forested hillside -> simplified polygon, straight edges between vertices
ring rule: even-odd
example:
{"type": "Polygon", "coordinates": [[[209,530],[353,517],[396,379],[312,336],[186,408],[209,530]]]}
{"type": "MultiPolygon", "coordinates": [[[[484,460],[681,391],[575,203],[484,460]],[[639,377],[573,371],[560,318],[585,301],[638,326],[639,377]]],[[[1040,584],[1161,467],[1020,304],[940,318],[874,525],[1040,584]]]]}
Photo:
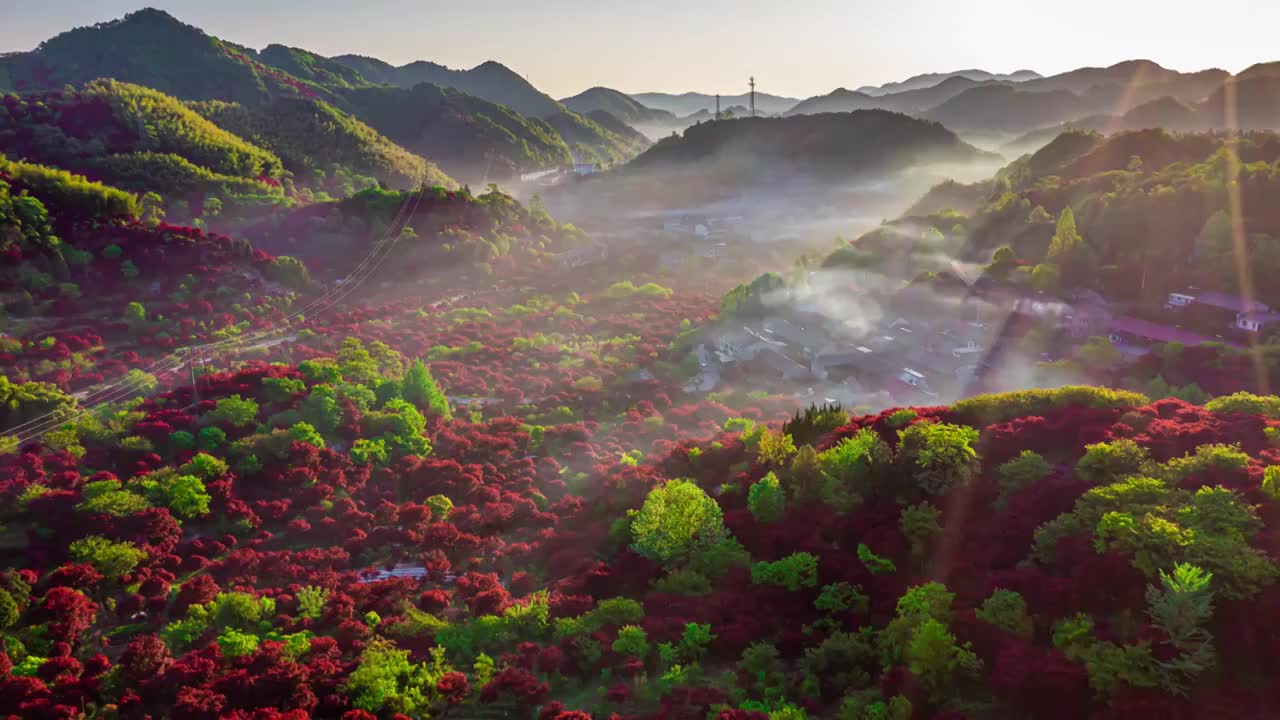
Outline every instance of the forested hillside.
{"type": "Polygon", "coordinates": [[[88,83],[81,88],[40,94],[3,96],[0,111],[5,121],[0,124],[0,153],[85,173],[126,189],[167,193],[199,192],[267,195],[279,192],[278,183],[284,168],[278,156],[222,129],[173,98],[151,89],[127,83],[105,80],[88,83]]]}
{"type": "MultiPolygon", "coordinates": [[[[463,72],[421,61],[399,69],[369,58],[325,58],[302,49],[270,44],[260,52],[213,37],[158,10],[146,9],[111,22],[74,30],[50,39],[31,52],[0,56],[0,91],[51,91],[101,78],[112,78],[163,92],[181,100],[235,103],[251,114],[281,119],[276,134],[299,123],[334,123],[335,146],[334,158],[320,157],[320,146],[301,147],[316,138],[267,136],[259,121],[236,115],[236,126],[270,146],[298,145],[285,151],[295,165],[333,176],[331,165],[351,163],[343,171],[401,183],[418,173],[418,162],[408,159],[333,111],[346,112],[452,174],[478,179],[490,172],[495,179],[572,163],[572,155],[549,146],[572,148],[581,161],[611,165],[625,163],[648,144],[629,133],[613,132],[555,102],[512,71],[494,62],[463,72]],[[386,108],[390,103],[409,116],[390,131],[386,108]],[[417,142],[440,121],[447,125],[441,141],[417,142]],[[300,99],[320,101],[334,107],[313,106],[316,113],[298,113],[300,99]],[[456,88],[445,102],[441,88],[456,88]]],[[[425,166],[420,175],[432,177],[425,166]]]]}
{"type": "Polygon", "coordinates": [[[396,144],[372,128],[323,101],[305,98],[280,98],[264,105],[246,105],[216,101],[193,103],[191,107],[218,125],[277,154],[286,168],[303,181],[318,181],[345,171],[374,178],[393,187],[405,188],[422,184],[448,187],[454,185],[453,181],[432,163],[396,144]]]}
{"type": "Polygon", "coordinates": [[[851,178],[858,175],[899,170],[916,163],[975,161],[984,155],[940,125],[885,111],[861,111],[852,113],[778,118],[751,118],[705,123],[688,128],[683,135],[663,139],[627,166],[628,173],[657,168],[708,168],[746,181],[792,172],[819,178],[851,178]]]}

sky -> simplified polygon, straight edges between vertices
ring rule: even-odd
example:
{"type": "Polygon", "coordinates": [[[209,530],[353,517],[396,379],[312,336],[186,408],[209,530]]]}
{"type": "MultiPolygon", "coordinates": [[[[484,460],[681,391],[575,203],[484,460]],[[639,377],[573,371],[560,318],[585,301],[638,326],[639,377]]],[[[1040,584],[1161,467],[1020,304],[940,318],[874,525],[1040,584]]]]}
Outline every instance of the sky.
{"type": "Polygon", "coordinates": [[[149,4],[217,36],[255,48],[277,42],[328,55],[357,52],[398,64],[423,59],[462,69],[493,59],[516,70],[545,92],[560,99],[599,84],[628,92],[746,92],[748,76],[755,75],[759,91],[798,98],[903,79],[913,74],[979,67],[997,73],[1029,68],[1047,75],[1083,66],[1103,66],[1142,57],[1182,71],[1217,67],[1236,72],[1256,62],[1280,59],[1273,35],[1280,24],[1280,2],[1255,0],[1077,0],[1067,3],[1038,0],[873,0],[744,0],[713,2],[694,0],[379,0],[346,1],[219,0],[0,0],[0,52],[27,50],[64,29],[113,19],[149,4]]]}

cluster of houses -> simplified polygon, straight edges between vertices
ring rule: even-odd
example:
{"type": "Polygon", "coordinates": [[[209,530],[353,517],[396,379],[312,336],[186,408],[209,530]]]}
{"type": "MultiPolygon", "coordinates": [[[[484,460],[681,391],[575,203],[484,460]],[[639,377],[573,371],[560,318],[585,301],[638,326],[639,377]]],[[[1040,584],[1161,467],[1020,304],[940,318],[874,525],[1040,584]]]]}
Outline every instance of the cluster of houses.
{"type": "MultiPolygon", "coordinates": [[[[1244,333],[1258,333],[1280,321],[1280,315],[1262,303],[1222,293],[1171,293],[1163,322],[1122,314],[1115,305],[1092,291],[1079,291],[1065,300],[977,282],[963,298],[919,304],[898,303],[877,322],[855,331],[835,318],[797,306],[778,308],[760,322],[714,330],[708,338],[718,369],[742,368],[754,377],[822,387],[825,395],[862,397],[884,391],[896,400],[919,402],[948,400],[964,395],[997,360],[993,356],[1011,320],[1057,332],[1078,344],[1097,336],[1107,337],[1126,356],[1137,357],[1159,344],[1178,343],[1189,346],[1210,342],[1240,347],[1233,339],[1244,333]]],[[[842,298],[838,301],[856,307],[859,301],[842,298]]]]}
{"type": "Polygon", "coordinates": [[[976,376],[982,362],[992,328],[982,323],[942,317],[896,317],[878,322],[870,329],[856,333],[820,315],[793,310],[782,316],[768,317],[758,327],[744,326],[731,328],[713,335],[714,355],[722,366],[740,366],[753,374],[768,375],[794,383],[820,384],[827,396],[863,396],[884,391],[898,400],[935,401],[942,395],[959,392],[976,376]]]}

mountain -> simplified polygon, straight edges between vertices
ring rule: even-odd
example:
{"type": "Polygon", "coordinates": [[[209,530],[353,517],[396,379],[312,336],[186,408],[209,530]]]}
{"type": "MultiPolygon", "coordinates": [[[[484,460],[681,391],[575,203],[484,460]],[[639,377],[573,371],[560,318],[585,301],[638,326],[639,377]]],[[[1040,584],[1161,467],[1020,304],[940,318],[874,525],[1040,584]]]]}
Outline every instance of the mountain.
{"type": "Polygon", "coordinates": [[[254,54],[255,58],[264,63],[280,69],[295,77],[325,86],[351,87],[367,84],[366,80],[357,70],[334,60],[323,57],[302,49],[289,47],[277,44],[271,44],[254,54]]]}
{"type": "Polygon", "coordinates": [[[488,180],[509,177],[515,173],[565,165],[573,162],[573,156],[564,138],[546,121],[527,118],[510,109],[455,90],[424,83],[408,89],[384,85],[355,88],[344,93],[344,100],[355,115],[397,144],[438,163],[451,176],[466,180],[488,180]]]}
{"type": "MultiPolygon", "coordinates": [[[[365,147],[345,146],[346,158],[358,158],[360,169],[398,186],[422,170],[424,178],[434,171],[395,154],[395,140],[384,142],[348,121],[354,118],[378,131],[389,125],[402,132],[399,142],[412,142],[411,151],[421,153],[423,147],[440,147],[445,156],[425,158],[468,176],[501,178],[517,170],[537,170],[573,161],[569,148],[584,161],[612,166],[630,159],[646,146],[628,133],[613,132],[551,99],[508,68],[492,61],[462,72],[421,61],[397,68],[376,59],[351,56],[330,59],[302,49],[273,44],[258,51],[218,39],[155,9],[134,12],[119,20],[64,32],[30,52],[0,56],[0,89],[53,90],[106,76],[158,90],[183,101],[226,101],[267,118],[287,107],[288,121],[302,127],[335,121],[318,136],[298,139],[286,154],[297,168],[310,163],[331,164],[318,140],[326,135],[340,146],[361,137],[365,147]],[[427,103],[422,107],[402,106],[403,123],[392,118],[388,101],[427,103]],[[302,98],[327,102],[332,108],[301,104],[276,105],[280,98],[302,98]],[[422,140],[423,132],[438,126],[448,141],[422,140]],[[437,85],[437,90],[411,91],[423,82],[437,85]],[[450,88],[448,99],[438,88],[450,88]],[[355,118],[332,114],[336,110],[355,118]]],[[[265,144],[282,147],[292,141],[250,118],[238,116],[242,129],[252,125],[265,144]]]]}
{"type": "Polygon", "coordinates": [[[296,97],[278,99],[265,104],[247,105],[222,101],[207,101],[190,103],[195,110],[219,126],[277,154],[287,168],[301,178],[320,177],[336,174],[341,167],[356,174],[370,176],[393,188],[415,187],[423,183],[433,186],[455,187],[456,183],[432,163],[395,143],[364,123],[323,101],[296,97]]]}
{"type": "Polygon", "coordinates": [[[540,91],[520,75],[500,63],[489,61],[468,70],[455,70],[432,62],[418,61],[397,67],[373,58],[353,55],[342,55],[330,59],[336,63],[341,64],[358,72],[365,80],[410,88],[424,82],[455,89],[493,103],[504,105],[524,115],[539,118],[561,113],[564,108],[553,99],[540,91]]]}
{"type": "Polygon", "coordinates": [[[0,152],[12,158],[60,167],[132,191],[264,194],[280,192],[274,186],[283,173],[282,160],[273,153],[219,127],[174,98],[152,89],[112,80],[100,80],[85,84],[80,89],[4,96],[0,111],[0,152]]]}
{"type": "Polygon", "coordinates": [[[838,88],[827,95],[817,96],[804,100],[784,113],[786,115],[799,115],[838,112],[851,112],[856,110],[880,108],[880,104],[874,96],[858,91],[851,91],[845,88],[838,88]]]}
{"type": "Polygon", "coordinates": [[[397,67],[373,58],[345,55],[331,58],[357,72],[367,79],[407,89],[426,83],[452,89],[546,122],[562,135],[579,162],[612,165],[627,161],[648,145],[606,130],[581,114],[570,109],[541,92],[521,76],[497,62],[487,62],[468,70],[453,70],[438,64],[420,61],[397,67]]]}
{"type": "Polygon", "coordinates": [[[1021,132],[1034,128],[1057,123],[1087,113],[1076,94],[1066,90],[1030,92],[1006,85],[989,85],[970,89],[929,110],[924,116],[955,130],[975,130],[1021,132]]]}
{"type": "Polygon", "coordinates": [[[1215,91],[1200,107],[1208,123],[1216,128],[1230,128],[1246,130],[1257,129],[1280,129],[1280,71],[1273,73],[1252,68],[1241,80],[1230,80],[1215,91]]]}
{"type": "Polygon", "coordinates": [[[962,78],[977,82],[989,81],[1006,82],[1023,82],[1043,77],[1032,70],[1020,70],[1010,74],[999,74],[977,69],[971,69],[945,73],[933,73],[917,75],[899,82],[892,82],[877,86],[865,86],[858,88],[856,92],[872,96],[879,96],[929,88],[951,79],[962,78]]]}
{"type": "Polygon", "coordinates": [[[603,87],[596,87],[560,101],[566,107],[581,114],[589,114],[594,111],[604,111],[628,125],[674,123],[677,117],[669,111],[653,109],[645,106],[619,91],[603,87]]]}
{"type": "Polygon", "coordinates": [[[201,100],[219,99],[236,102],[257,103],[282,94],[325,95],[323,90],[255,60],[245,49],[215,38],[156,9],[143,9],[113,21],[66,31],[44,42],[32,51],[0,56],[0,90],[53,89],[69,84],[78,85],[106,76],[148,87],[182,99],[201,100]]]}
{"type": "Polygon", "coordinates": [[[827,95],[808,99],[790,110],[785,114],[812,114],[820,112],[847,112],[860,109],[880,109],[918,115],[967,91],[976,87],[1008,84],[1004,81],[990,80],[974,80],[956,74],[933,86],[874,96],[858,91],[851,91],[841,88],[827,95]]]}
{"type": "Polygon", "coordinates": [[[629,143],[634,143],[646,148],[651,143],[645,135],[605,110],[594,110],[584,114],[584,117],[604,129],[622,138],[629,143]]]}
{"type": "Polygon", "coordinates": [[[688,128],[683,135],[665,138],[627,165],[623,172],[693,168],[718,172],[747,181],[762,182],[772,176],[794,174],[817,179],[843,179],[894,172],[916,164],[932,162],[961,162],[982,158],[985,154],[962,141],[942,125],[876,109],[839,114],[801,115],[783,118],[751,118],[705,123],[688,128]]]}
{"type": "Polygon", "coordinates": [[[1190,73],[1167,69],[1149,60],[1129,60],[1104,68],[1086,67],[1026,82],[1019,86],[1020,90],[1038,92],[1066,90],[1083,96],[1100,87],[1113,87],[1117,93],[1129,97],[1128,103],[1135,105],[1165,95],[1192,102],[1199,102],[1231,76],[1226,71],[1213,69],[1190,73]]]}
{"type": "MultiPolygon", "coordinates": [[[[678,95],[661,93],[645,93],[631,94],[631,98],[647,107],[667,111],[679,116],[686,116],[703,111],[713,114],[716,103],[715,95],[691,92],[678,95]]],[[[757,92],[755,98],[757,113],[766,115],[780,114],[795,106],[801,100],[757,92]]],[[[732,105],[750,106],[750,93],[736,95],[721,95],[720,100],[722,110],[732,105]]]]}

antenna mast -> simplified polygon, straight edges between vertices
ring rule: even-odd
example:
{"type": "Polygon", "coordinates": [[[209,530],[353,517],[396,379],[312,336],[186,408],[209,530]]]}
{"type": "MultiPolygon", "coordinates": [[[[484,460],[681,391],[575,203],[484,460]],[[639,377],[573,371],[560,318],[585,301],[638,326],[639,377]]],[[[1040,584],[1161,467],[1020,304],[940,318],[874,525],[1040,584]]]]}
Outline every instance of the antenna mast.
{"type": "Polygon", "coordinates": [[[750,111],[752,118],[756,117],[755,98],[755,91],[756,83],[753,75],[749,78],[750,92],[750,111]]]}

